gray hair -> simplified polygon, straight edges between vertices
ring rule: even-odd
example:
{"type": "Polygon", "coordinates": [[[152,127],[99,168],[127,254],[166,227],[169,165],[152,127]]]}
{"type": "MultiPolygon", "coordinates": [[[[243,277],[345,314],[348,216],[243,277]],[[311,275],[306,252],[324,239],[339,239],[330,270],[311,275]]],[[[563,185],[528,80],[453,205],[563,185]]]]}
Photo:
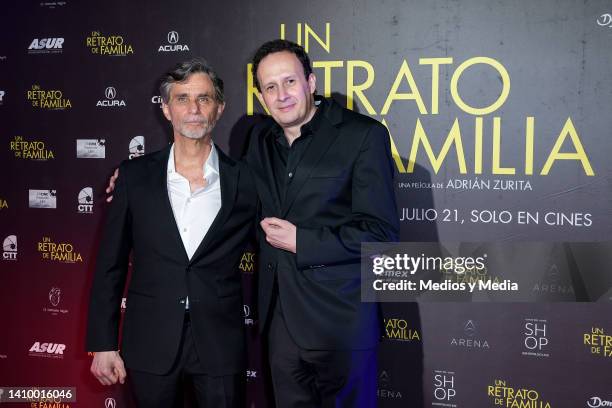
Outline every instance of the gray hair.
{"type": "Polygon", "coordinates": [[[179,63],[170,71],[164,74],[162,78],[159,90],[164,103],[168,103],[171,86],[175,83],[179,83],[187,80],[192,74],[201,73],[208,75],[212,82],[215,90],[215,99],[220,103],[224,103],[224,88],[223,81],[209,63],[204,58],[195,58],[190,60],[179,63]]]}

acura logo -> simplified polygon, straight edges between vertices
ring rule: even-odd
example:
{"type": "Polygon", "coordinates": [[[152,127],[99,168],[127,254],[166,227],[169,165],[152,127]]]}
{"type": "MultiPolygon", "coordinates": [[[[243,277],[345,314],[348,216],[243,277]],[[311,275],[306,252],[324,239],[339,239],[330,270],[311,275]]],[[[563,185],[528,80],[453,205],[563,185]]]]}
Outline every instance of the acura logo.
{"type": "Polygon", "coordinates": [[[167,39],[170,44],[176,44],[179,40],[179,34],[175,31],[170,31],[167,36],[167,39]]]}
{"type": "Polygon", "coordinates": [[[113,398],[109,398],[111,397],[107,398],[106,397],[105,404],[105,408],[116,408],[116,400],[113,398]]]}
{"type": "Polygon", "coordinates": [[[113,87],[107,87],[105,91],[105,95],[107,99],[114,99],[116,96],[116,89],[113,87]]]}

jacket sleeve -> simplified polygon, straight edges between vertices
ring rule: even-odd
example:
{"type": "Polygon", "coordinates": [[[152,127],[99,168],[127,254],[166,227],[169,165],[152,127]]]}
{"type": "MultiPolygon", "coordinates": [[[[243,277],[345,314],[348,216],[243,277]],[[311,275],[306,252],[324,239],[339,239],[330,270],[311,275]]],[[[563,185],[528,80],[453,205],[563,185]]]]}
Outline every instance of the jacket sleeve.
{"type": "Polygon", "coordinates": [[[393,169],[388,131],[382,124],[377,123],[370,126],[362,142],[352,173],[351,220],[343,225],[332,227],[318,227],[298,226],[296,242],[296,262],[299,269],[346,263],[359,262],[362,242],[396,242],[399,236],[399,226],[393,181],[393,169]]]}
{"type": "Polygon", "coordinates": [[[131,248],[131,218],[127,195],[127,177],[125,163],[122,163],[116,183],[113,200],[110,205],[105,224],[104,232],[99,249],[91,292],[88,319],[86,345],[88,351],[105,351],[118,350],[118,340],[121,300],[128,270],[129,256],[131,248]]]}

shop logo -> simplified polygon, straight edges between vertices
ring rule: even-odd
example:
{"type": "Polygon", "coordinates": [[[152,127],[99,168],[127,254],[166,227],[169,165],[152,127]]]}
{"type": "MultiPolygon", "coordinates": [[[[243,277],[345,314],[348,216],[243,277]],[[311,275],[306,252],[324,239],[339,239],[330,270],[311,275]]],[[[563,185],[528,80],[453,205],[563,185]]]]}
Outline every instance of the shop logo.
{"type": "Polygon", "coordinates": [[[457,405],[452,403],[452,402],[456,395],[455,384],[455,373],[447,371],[434,370],[434,388],[433,395],[436,401],[431,403],[433,406],[456,407],[457,405]]]}
{"type": "Polygon", "coordinates": [[[551,355],[546,352],[549,342],[547,335],[547,321],[539,319],[525,319],[524,330],[524,344],[525,350],[521,353],[524,355],[539,357],[548,357],[551,355]]]}

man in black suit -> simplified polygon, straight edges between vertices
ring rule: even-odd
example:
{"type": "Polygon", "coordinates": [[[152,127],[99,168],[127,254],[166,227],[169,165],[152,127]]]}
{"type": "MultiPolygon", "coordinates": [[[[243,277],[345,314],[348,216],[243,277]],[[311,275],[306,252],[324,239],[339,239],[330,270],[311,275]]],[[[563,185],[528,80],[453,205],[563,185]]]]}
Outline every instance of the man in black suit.
{"type": "Polygon", "coordinates": [[[385,127],[375,120],[343,108],[332,100],[315,96],[316,80],[307,55],[301,46],[285,40],[275,40],[262,45],[254,55],[252,67],[254,79],[272,118],[256,126],[253,130],[246,161],[253,175],[261,205],[259,269],[259,304],[260,322],[267,336],[276,407],[376,407],[377,347],[380,336],[380,321],[378,304],[360,302],[360,246],[362,242],[397,241],[399,228],[393,185],[393,171],[388,133],[385,127]]]}
{"type": "Polygon", "coordinates": [[[214,407],[241,407],[244,395],[245,339],[243,328],[241,279],[237,265],[251,228],[256,206],[256,195],[250,175],[244,166],[227,157],[212,143],[212,132],[225,107],[222,81],[205,61],[196,59],[181,64],[166,74],[160,87],[163,113],[172,124],[174,143],[163,150],[122,163],[99,252],[91,295],[87,337],[87,350],[95,352],[91,372],[103,384],[123,383],[126,376],[124,360],[139,406],[171,408],[180,400],[181,380],[186,376],[191,376],[199,406],[214,407]],[[129,253],[133,250],[133,270],[128,290],[121,351],[118,346],[120,311],[119,307],[126,280],[129,253]]]}

